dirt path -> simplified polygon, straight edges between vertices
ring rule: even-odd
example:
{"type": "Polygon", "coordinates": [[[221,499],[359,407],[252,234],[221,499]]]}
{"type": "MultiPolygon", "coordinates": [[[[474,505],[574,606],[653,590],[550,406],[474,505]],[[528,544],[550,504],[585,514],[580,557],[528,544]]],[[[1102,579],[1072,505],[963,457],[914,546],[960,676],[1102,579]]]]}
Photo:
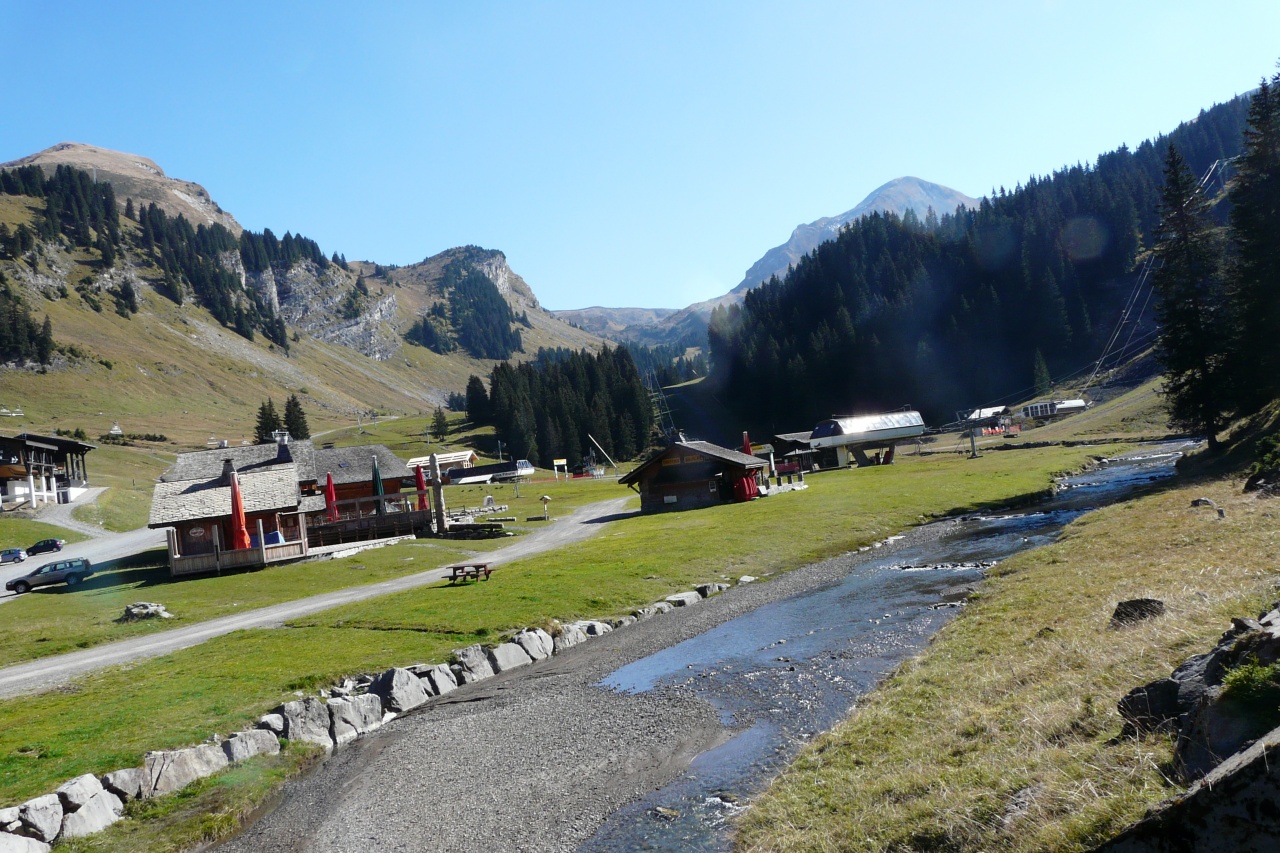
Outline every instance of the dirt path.
{"type": "Polygon", "coordinates": [[[105,535],[108,531],[97,525],[81,522],[75,519],[72,514],[75,509],[92,504],[106,491],[106,487],[93,487],[72,504],[49,504],[41,508],[35,517],[36,521],[62,527],[95,538],[105,535]]]}
{"type": "MultiPolygon", "coordinates": [[[[170,653],[237,630],[278,626],[292,619],[341,605],[437,582],[447,574],[442,567],[369,585],[317,595],[162,632],[12,666],[0,670],[0,698],[37,692],[62,684],[88,672],[141,659],[170,653]]],[[[628,499],[624,497],[587,505],[541,529],[487,555],[489,562],[505,563],[591,537],[601,530],[604,522],[625,512],[628,499]]]]}

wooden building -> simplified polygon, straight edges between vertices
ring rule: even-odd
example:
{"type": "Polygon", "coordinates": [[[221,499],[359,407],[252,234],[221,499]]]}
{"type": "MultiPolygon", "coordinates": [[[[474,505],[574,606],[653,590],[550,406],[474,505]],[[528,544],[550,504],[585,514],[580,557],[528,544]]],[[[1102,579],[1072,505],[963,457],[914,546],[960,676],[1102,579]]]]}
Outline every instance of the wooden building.
{"type": "Polygon", "coordinates": [[[34,507],[43,503],[71,503],[86,490],[88,483],[86,455],[97,446],[59,436],[46,436],[23,433],[13,437],[0,437],[0,499],[7,508],[15,508],[24,504],[34,507]]]}
{"type": "Polygon", "coordinates": [[[641,496],[641,511],[658,511],[668,509],[687,509],[734,501],[745,501],[757,496],[756,475],[769,463],[754,456],[702,441],[676,441],[619,479],[620,483],[632,488],[641,496]]]}
{"type": "Polygon", "coordinates": [[[276,443],[220,448],[181,454],[155,485],[148,527],[167,528],[171,573],[177,575],[262,565],[306,556],[311,547],[407,534],[430,524],[430,513],[416,510],[417,492],[403,493],[402,482],[412,472],[384,445],[317,449],[309,440],[291,441],[286,438],[276,443]],[[229,551],[227,544],[232,541],[231,473],[238,477],[252,548],[229,551]],[[332,518],[323,492],[331,473],[337,498],[332,518]],[[374,494],[373,458],[377,457],[382,495],[374,494]]]}

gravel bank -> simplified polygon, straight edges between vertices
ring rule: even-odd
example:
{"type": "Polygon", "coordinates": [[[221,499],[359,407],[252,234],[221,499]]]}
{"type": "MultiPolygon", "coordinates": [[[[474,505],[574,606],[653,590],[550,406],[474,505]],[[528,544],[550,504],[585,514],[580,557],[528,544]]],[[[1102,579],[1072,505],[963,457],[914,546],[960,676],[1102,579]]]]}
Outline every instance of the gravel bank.
{"type": "Polygon", "coordinates": [[[694,636],[756,607],[839,579],[864,560],[938,534],[944,524],[919,529],[887,547],[839,557],[762,582],[736,588],[689,608],[679,609],[589,641],[551,659],[467,687],[432,702],[338,752],[309,775],[286,786],[279,806],[217,850],[229,853],[244,851],[571,851],[587,840],[614,809],[678,777],[694,756],[731,736],[710,706],[672,689],[637,695],[616,694],[593,685],[615,669],[694,636]]]}

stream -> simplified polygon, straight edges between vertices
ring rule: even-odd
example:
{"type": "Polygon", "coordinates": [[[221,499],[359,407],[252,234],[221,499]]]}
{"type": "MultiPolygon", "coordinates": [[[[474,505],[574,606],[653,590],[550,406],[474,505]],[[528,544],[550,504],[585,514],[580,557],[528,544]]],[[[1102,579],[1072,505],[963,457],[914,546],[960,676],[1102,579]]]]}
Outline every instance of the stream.
{"type": "Polygon", "coordinates": [[[688,691],[716,707],[725,726],[735,733],[725,744],[699,755],[681,779],[615,812],[580,851],[724,851],[732,849],[728,822],[795,757],[802,744],[846,717],[859,699],[894,668],[923,649],[931,636],[953,617],[989,567],[1015,553],[1052,542],[1068,523],[1088,511],[1121,500],[1174,473],[1174,463],[1191,444],[1180,442],[1148,446],[1082,474],[1059,480],[1057,495],[1033,511],[979,514],[937,523],[861,550],[849,574],[837,583],[761,607],[691,639],[616,670],[600,682],[602,687],[625,692],[688,691]]]}

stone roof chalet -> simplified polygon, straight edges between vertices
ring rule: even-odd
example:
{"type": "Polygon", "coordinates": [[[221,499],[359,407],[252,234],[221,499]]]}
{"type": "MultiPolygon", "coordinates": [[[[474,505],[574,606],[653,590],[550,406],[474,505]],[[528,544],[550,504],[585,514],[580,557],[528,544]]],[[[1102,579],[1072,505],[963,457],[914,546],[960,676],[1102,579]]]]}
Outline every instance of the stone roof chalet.
{"type": "Polygon", "coordinates": [[[403,461],[384,445],[364,445],[360,446],[337,448],[322,448],[314,451],[314,462],[315,478],[322,487],[326,481],[328,473],[332,473],[336,485],[372,481],[372,457],[376,454],[379,464],[379,474],[383,480],[412,477],[413,473],[403,461]]]}
{"type": "Polygon", "coordinates": [[[179,454],[175,462],[160,478],[160,482],[169,482],[195,480],[209,480],[222,477],[225,461],[229,459],[236,471],[243,475],[252,471],[263,470],[282,465],[293,465],[296,475],[296,483],[316,480],[314,458],[317,451],[310,440],[296,440],[283,445],[275,443],[235,446],[179,454]]]}

